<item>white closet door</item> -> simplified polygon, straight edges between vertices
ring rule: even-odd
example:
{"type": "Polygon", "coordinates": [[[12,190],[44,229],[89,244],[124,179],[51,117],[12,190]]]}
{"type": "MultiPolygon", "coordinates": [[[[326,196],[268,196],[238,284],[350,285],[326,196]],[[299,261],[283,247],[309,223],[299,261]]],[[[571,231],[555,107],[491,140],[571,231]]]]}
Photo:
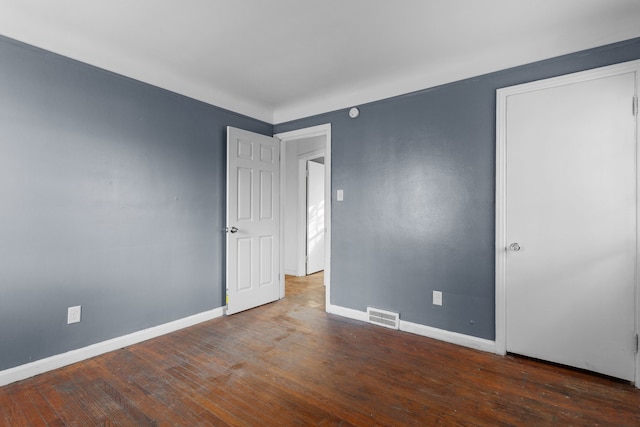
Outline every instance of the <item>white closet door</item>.
{"type": "Polygon", "coordinates": [[[506,346],[508,351],[589,370],[629,380],[634,380],[636,228],[636,172],[635,119],[631,106],[635,91],[635,72],[515,94],[507,97],[506,158],[506,346]]]}

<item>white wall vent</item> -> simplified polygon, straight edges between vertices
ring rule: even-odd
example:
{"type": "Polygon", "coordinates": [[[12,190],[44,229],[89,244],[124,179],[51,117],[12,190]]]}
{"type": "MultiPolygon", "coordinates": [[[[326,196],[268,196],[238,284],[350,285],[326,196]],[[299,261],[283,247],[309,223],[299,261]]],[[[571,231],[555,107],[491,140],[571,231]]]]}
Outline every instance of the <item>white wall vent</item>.
{"type": "Polygon", "coordinates": [[[399,329],[399,313],[396,313],[374,308],[370,307],[367,307],[367,318],[368,322],[374,324],[385,327],[393,329],[399,329]]]}

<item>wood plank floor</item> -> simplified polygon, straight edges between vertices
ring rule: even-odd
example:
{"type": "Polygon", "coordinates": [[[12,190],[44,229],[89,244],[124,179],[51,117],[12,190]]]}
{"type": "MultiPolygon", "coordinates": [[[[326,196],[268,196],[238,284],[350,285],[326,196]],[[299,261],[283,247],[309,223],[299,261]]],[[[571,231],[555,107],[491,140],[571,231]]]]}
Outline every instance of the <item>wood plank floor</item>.
{"type": "Polygon", "coordinates": [[[287,278],[287,296],[284,300],[228,317],[224,317],[45,374],[0,388],[0,425],[7,426],[149,426],[354,425],[358,426],[451,425],[532,425],[640,425],[640,391],[626,382],[513,356],[501,357],[325,314],[321,273],[305,278],[287,278]]]}

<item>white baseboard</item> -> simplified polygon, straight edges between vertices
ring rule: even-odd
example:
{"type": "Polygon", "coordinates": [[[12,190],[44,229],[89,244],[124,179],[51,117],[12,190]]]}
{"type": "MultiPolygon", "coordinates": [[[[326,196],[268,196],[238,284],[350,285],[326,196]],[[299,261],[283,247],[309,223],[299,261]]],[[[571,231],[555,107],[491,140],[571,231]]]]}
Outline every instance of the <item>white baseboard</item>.
{"type": "Polygon", "coordinates": [[[496,351],[495,341],[480,338],[472,336],[436,328],[410,322],[400,320],[400,330],[435,339],[470,348],[487,352],[495,353],[496,351]]]}
{"type": "Polygon", "coordinates": [[[367,313],[360,311],[339,306],[333,305],[329,305],[326,310],[328,313],[337,315],[348,318],[365,322],[367,321],[367,313]]]}
{"type": "Polygon", "coordinates": [[[2,386],[69,365],[112,351],[135,344],[219,317],[224,315],[224,306],[212,310],[146,329],[74,350],[15,367],[0,371],[0,386],[2,386]]]}
{"type": "MultiPolygon", "coordinates": [[[[400,320],[400,330],[466,347],[488,352],[495,353],[496,349],[495,341],[475,337],[432,327],[406,321],[400,320]]],[[[334,305],[327,306],[327,312],[360,321],[367,322],[367,313],[362,311],[356,310],[334,305]]]]}

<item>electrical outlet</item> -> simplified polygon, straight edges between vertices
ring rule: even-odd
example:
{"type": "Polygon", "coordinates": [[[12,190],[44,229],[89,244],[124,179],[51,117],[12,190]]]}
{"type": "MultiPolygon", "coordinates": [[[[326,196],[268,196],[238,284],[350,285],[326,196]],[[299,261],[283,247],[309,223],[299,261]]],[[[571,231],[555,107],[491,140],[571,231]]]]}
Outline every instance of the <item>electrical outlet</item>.
{"type": "Polygon", "coordinates": [[[67,324],[77,323],[80,322],[81,318],[81,306],[74,306],[68,308],[68,311],[67,324]]]}
{"type": "Polygon", "coordinates": [[[440,291],[433,291],[433,304],[435,305],[442,306],[443,301],[442,300],[442,292],[440,291]]]}

